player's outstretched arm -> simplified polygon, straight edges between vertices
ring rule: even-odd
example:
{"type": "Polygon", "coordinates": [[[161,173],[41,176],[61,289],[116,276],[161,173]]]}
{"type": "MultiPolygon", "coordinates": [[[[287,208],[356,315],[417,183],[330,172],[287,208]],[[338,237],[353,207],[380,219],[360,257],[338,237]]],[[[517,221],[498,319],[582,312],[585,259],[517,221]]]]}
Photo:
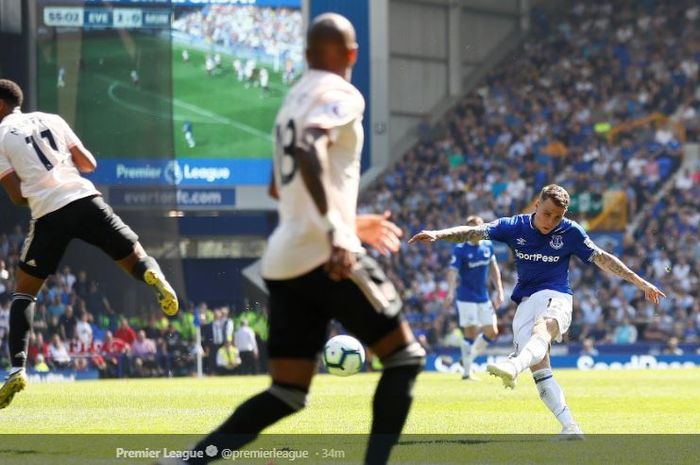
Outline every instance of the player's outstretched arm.
{"type": "Polygon", "coordinates": [[[440,230],[424,230],[413,236],[408,242],[410,244],[417,242],[432,243],[441,240],[460,243],[465,242],[476,242],[487,238],[486,229],[486,225],[481,225],[477,226],[461,226],[440,230]]]}
{"type": "Polygon", "coordinates": [[[400,228],[390,220],[391,215],[391,211],[386,211],[382,214],[365,214],[357,215],[356,220],[356,232],[361,241],[384,255],[397,252],[400,247],[400,238],[403,234],[400,228]]]}
{"type": "Polygon", "coordinates": [[[609,253],[603,250],[597,249],[592,258],[593,262],[602,269],[618,276],[631,283],[644,292],[646,299],[658,305],[662,297],[666,297],[664,293],[655,286],[639,276],[625,265],[620,259],[609,253]]]}

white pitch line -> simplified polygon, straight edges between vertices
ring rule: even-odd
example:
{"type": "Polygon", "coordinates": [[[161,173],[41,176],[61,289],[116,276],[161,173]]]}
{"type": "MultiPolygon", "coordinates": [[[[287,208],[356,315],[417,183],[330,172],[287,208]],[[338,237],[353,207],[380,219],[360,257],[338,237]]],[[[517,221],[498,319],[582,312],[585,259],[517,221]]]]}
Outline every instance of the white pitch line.
{"type": "MultiPolygon", "coordinates": [[[[206,123],[212,121],[216,123],[232,126],[242,131],[263,139],[267,141],[272,141],[272,135],[258,129],[237,121],[175,98],[169,98],[159,94],[141,89],[137,89],[138,92],[160,99],[204,117],[209,120],[196,120],[195,122],[206,123]]],[[[116,96],[115,89],[120,86],[130,89],[132,88],[123,82],[116,80],[111,80],[104,76],[100,76],[100,78],[111,81],[108,91],[108,95],[114,102],[132,110],[158,117],[166,116],[159,112],[155,112],[136,104],[128,103],[116,96]]],[[[172,118],[183,122],[186,119],[180,118],[172,118]]]]}

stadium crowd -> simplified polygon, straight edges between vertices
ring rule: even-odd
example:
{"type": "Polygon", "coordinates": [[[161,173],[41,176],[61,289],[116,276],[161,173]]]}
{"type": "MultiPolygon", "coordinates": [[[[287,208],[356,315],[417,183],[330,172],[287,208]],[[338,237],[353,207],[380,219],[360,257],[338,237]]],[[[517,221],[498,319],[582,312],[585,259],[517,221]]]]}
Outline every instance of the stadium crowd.
{"type": "MultiPolygon", "coordinates": [[[[678,354],[680,344],[700,344],[700,245],[696,239],[700,228],[700,167],[682,168],[682,136],[672,124],[642,125],[609,138],[612,127],[658,112],[677,116],[694,142],[700,134],[700,93],[698,69],[700,62],[700,7],[690,0],[674,2],[628,1],[615,8],[608,2],[580,2],[562,17],[539,11],[533,17],[533,33],[520,52],[500,65],[437,124],[425,122],[418,127],[420,142],[361,194],[360,211],[389,211],[408,237],[422,229],[434,229],[463,223],[473,213],[487,220],[522,212],[543,185],[557,181],[576,195],[616,190],[626,194],[629,219],[637,217],[637,227],[625,235],[621,259],[659,286],[669,295],[656,310],[633,287],[596,269],[575,262],[570,277],[575,294],[574,316],[568,339],[592,353],[600,343],[630,344],[639,341],[656,343],[678,354]],[[671,191],[654,202],[654,194],[676,173],[671,191]]],[[[194,370],[195,313],[201,322],[206,373],[254,372],[258,363],[257,342],[266,338],[264,316],[253,311],[233,317],[226,307],[208,309],[206,304],[188,305],[177,319],[169,321],[158,313],[122,318],[86,272],[66,268],[50,278],[38,298],[29,356],[30,364],[43,370],[51,367],[98,368],[104,376],[186,375],[194,370]]],[[[445,305],[451,244],[407,247],[404,242],[401,252],[390,257],[378,257],[403,296],[408,318],[423,343],[431,348],[460,345],[461,336],[453,307],[445,305]]],[[[191,34],[266,48],[287,41],[269,32],[294,28],[293,11],[267,19],[263,8],[212,6],[179,18],[175,25],[191,34]],[[250,26],[230,30],[231,23],[250,26]]],[[[21,226],[0,233],[0,358],[6,358],[10,294],[24,234],[21,226]]],[[[508,345],[515,304],[507,302],[498,310],[499,344],[508,345]]],[[[512,259],[501,263],[507,296],[516,280],[512,259]]],[[[573,216],[583,223],[599,212],[579,206],[573,216]]],[[[298,37],[298,31],[288,30],[289,37],[298,37]]]]}
{"type": "Polygon", "coordinates": [[[242,47],[272,56],[290,56],[301,57],[303,51],[299,39],[302,35],[302,15],[300,10],[281,8],[267,8],[251,6],[229,5],[211,5],[196,11],[186,10],[173,21],[173,29],[185,33],[189,36],[224,46],[229,49],[238,49],[242,47]]]}
{"type": "MultiPolygon", "coordinates": [[[[28,365],[39,371],[66,368],[81,370],[96,368],[103,377],[183,376],[194,372],[196,351],[202,351],[204,372],[211,374],[253,374],[259,370],[259,343],[266,339],[266,318],[258,312],[248,311],[233,317],[226,306],[210,309],[205,302],[195,306],[191,304],[174,319],[165,318],[155,306],[144,315],[127,315],[115,310],[95,280],[90,280],[85,270],[74,274],[69,266],[64,266],[61,271],[49,277],[37,298],[33,321],[33,332],[28,351],[28,365]],[[201,348],[196,350],[196,330],[195,313],[201,325],[201,348]]],[[[0,368],[9,365],[8,341],[9,313],[16,268],[24,238],[22,227],[18,225],[8,233],[0,233],[0,368]]]]}
{"type": "MultiPolygon", "coordinates": [[[[467,215],[481,215],[486,221],[522,212],[543,185],[557,181],[576,195],[616,190],[626,193],[629,217],[644,215],[637,230],[626,236],[622,260],[661,286],[668,294],[657,315],[632,286],[591,267],[573,266],[571,279],[575,295],[574,320],[569,337],[574,341],[629,343],[639,340],[666,343],[672,336],[687,344],[699,343],[700,315],[697,286],[700,276],[700,248],[695,245],[700,218],[697,208],[698,172],[683,174],[682,190],[654,206],[654,195],[682,164],[681,134],[669,123],[628,129],[615,138],[609,137],[612,127],[659,112],[669,116],[679,111],[685,124],[697,128],[699,93],[698,68],[700,61],[700,8],[693,2],[619,2],[613,11],[612,2],[580,2],[562,17],[539,11],[533,16],[533,33],[517,54],[489,73],[482,86],[473,91],[436,124],[421,123],[418,128],[419,143],[363,193],[360,204],[363,211],[390,211],[409,237],[422,229],[437,229],[464,223],[467,215]]],[[[404,246],[400,254],[381,259],[403,295],[410,319],[427,346],[458,345],[462,335],[457,328],[454,309],[443,304],[448,287],[446,278],[452,245],[440,243],[432,246],[404,246]]],[[[498,310],[501,343],[508,344],[515,305],[508,302],[498,310]]],[[[507,295],[515,284],[513,261],[501,263],[507,295]]],[[[596,212],[578,211],[571,216],[583,223],[596,212]]]]}

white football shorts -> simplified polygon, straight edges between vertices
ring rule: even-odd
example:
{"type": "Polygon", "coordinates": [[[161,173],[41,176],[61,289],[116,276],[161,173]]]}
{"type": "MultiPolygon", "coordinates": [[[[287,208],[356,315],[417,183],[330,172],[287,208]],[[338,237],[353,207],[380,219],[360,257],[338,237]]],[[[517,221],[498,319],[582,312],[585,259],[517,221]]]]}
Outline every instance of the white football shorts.
{"type": "Polygon", "coordinates": [[[485,326],[496,325],[497,320],[494,309],[490,300],[481,303],[457,301],[457,305],[459,320],[459,326],[463,328],[473,326],[485,326]]]}
{"type": "Polygon", "coordinates": [[[570,294],[560,292],[552,290],[542,290],[533,294],[528,298],[523,300],[518,306],[514,317],[512,326],[513,332],[515,353],[519,354],[532,335],[532,331],[535,323],[540,317],[553,318],[558,322],[559,328],[559,333],[556,338],[556,342],[561,342],[563,334],[567,332],[571,324],[572,316],[572,304],[573,300],[570,294]]]}

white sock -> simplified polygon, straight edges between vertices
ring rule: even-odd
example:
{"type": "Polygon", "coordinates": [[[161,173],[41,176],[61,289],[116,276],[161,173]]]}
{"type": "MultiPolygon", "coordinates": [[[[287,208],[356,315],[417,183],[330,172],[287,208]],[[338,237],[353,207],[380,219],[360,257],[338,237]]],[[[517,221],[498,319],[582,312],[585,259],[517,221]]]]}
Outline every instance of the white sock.
{"type": "Polygon", "coordinates": [[[533,335],[522,349],[519,355],[511,359],[519,373],[538,363],[543,360],[546,355],[549,348],[549,343],[545,339],[538,335],[533,335]]]}
{"type": "Polygon", "coordinates": [[[532,373],[541,399],[553,414],[563,427],[575,423],[570,410],[566,404],[565,398],[562,389],[554,378],[551,368],[544,368],[532,373]]]}
{"type": "Polygon", "coordinates": [[[487,337],[481,332],[477,337],[472,347],[471,355],[473,361],[477,357],[484,352],[484,351],[488,346],[493,341],[487,337]]]}
{"type": "Polygon", "coordinates": [[[462,341],[461,349],[462,361],[462,365],[464,370],[463,375],[465,376],[469,376],[473,359],[472,352],[473,340],[464,337],[462,341]]]}
{"type": "Polygon", "coordinates": [[[12,367],[9,372],[9,375],[11,375],[21,370],[25,370],[24,369],[23,367],[12,367]]]}

